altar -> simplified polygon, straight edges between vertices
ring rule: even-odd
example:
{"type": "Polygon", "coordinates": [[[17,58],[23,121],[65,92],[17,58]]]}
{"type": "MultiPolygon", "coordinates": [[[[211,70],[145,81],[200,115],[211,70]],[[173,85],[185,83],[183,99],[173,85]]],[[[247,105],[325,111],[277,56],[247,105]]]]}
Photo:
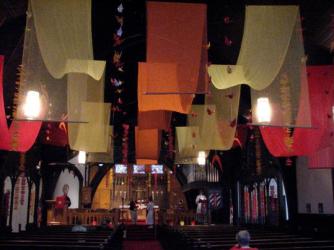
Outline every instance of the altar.
{"type": "MultiPolygon", "coordinates": [[[[138,208],[138,220],[142,221],[146,221],[146,206],[149,197],[152,197],[156,210],[168,207],[169,171],[162,165],[133,165],[115,164],[114,168],[110,169],[109,173],[106,174],[100,183],[93,198],[92,209],[112,209],[117,208],[122,210],[121,217],[125,220],[130,220],[129,204],[132,200],[137,202],[138,208]]],[[[92,170],[91,174],[95,174],[92,170]]]]}
{"type": "MultiPolygon", "coordinates": [[[[146,220],[146,210],[147,206],[144,204],[140,204],[140,202],[137,206],[137,221],[140,222],[145,222],[146,220]]],[[[131,216],[129,207],[131,207],[128,205],[120,205],[121,216],[120,220],[123,221],[131,221],[131,216]]],[[[156,215],[159,211],[159,207],[158,205],[154,205],[154,210],[156,215]]]]}

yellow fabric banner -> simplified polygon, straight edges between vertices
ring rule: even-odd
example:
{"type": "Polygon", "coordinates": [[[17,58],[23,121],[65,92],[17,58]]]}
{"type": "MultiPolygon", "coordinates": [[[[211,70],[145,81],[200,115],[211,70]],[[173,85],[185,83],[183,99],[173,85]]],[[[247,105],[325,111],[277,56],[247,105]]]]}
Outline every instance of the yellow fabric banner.
{"type": "Polygon", "coordinates": [[[80,116],[80,120],[88,123],[75,124],[77,123],[71,123],[68,125],[69,133],[69,143],[72,149],[80,151],[91,152],[108,152],[108,147],[109,137],[108,139],[109,129],[110,113],[111,105],[106,103],[82,102],[80,116]]]}
{"type": "Polygon", "coordinates": [[[176,145],[175,164],[196,164],[197,160],[200,142],[200,138],[199,129],[198,127],[194,127],[188,126],[190,127],[176,127],[176,141],[175,143],[176,145]]]}
{"type": "MultiPolygon", "coordinates": [[[[246,6],[245,24],[243,38],[238,58],[237,65],[210,65],[208,71],[212,82],[216,88],[223,89],[242,84],[248,84],[252,89],[261,90],[269,86],[276,77],[280,70],[285,59],[288,50],[295,25],[298,23],[300,28],[299,19],[299,11],[297,6],[271,6],[246,6]]],[[[303,46],[302,41],[296,41],[294,46],[303,46]]]]}
{"type": "Polygon", "coordinates": [[[97,61],[93,60],[92,34],[91,29],[91,0],[59,0],[55,1],[35,0],[30,0],[31,4],[38,43],[45,65],[51,75],[55,78],[59,79],[68,73],[84,73],[89,75],[96,80],[100,80],[103,75],[105,65],[105,61],[97,61]]]}
{"type": "Polygon", "coordinates": [[[87,162],[97,163],[95,162],[103,163],[113,163],[114,161],[114,149],[113,130],[113,126],[109,126],[108,140],[107,147],[107,152],[105,153],[88,153],[87,160],[87,162]]]}

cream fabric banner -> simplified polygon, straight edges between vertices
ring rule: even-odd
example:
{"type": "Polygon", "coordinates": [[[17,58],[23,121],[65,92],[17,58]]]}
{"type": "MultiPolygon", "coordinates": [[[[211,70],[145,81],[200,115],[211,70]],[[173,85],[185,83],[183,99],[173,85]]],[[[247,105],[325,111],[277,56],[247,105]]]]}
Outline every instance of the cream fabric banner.
{"type": "Polygon", "coordinates": [[[219,90],[212,86],[210,95],[206,96],[206,105],[193,105],[190,115],[188,115],[188,120],[189,126],[199,127],[200,138],[199,139],[199,150],[228,150],[232,147],[235,136],[235,130],[236,132],[240,93],[240,86],[236,86],[225,90],[219,90]]]}
{"type": "Polygon", "coordinates": [[[108,135],[107,152],[105,153],[88,153],[87,160],[87,162],[97,163],[95,162],[103,163],[113,163],[114,161],[114,149],[113,130],[113,126],[109,126],[108,132],[109,131],[108,135]]]}
{"type": "MultiPolygon", "coordinates": [[[[237,65],[210,65],[208,71],[212,82],[217,89],[225,89],[236,85],[247,84],[253,89],[260,90],[265,88],[270,85],[277,75],[282,66],[290,44],[292,34],[299,17],[299,11],[297,6],[247,6],[246,11],[244,31],[242,43],[237,63],[237,65]]],[[[301,40],[296,46],[303,46],[301,40]]]]}
{"type": "Polygon", "coordinates": [[[108,148],[108,139],[109,129],[110,111],[111,105],[106,103],[83,102],[81,107],[80,120],[88,123],[79,124],[71,123],[68,125],[69,129],[69,142],[72,149],[80,151],[93,152],[107,152],[108,148]]]}
{"type": "Polygon", "coordinates": [[[199,129],[198,127],[194,127],[188,126],[190,127],[176,127],[176,147],[175,164],[196,164],[197,160],[200,142],[200,138],[199,129]]]}
{"type": "Polygon", "coordinates": [[[52,1],[30,0],[27,15],[27,24],[25,34],[25,44],[24,49],[25,61],[24,74],[25,78],[24,87],[25,91],[31,89],[40,91],[48,103],[43,106],[45,115],[42,120],[69,121],[69,142],[72,149],[90,152],[107,152],[107,145],[110,110],[110,104],[104,104],[104,74],[105,62],[93,60],[91,25],[91,0],[66,0],[52,1]]]}
{"type": "Polygon", "coordinates": [[[58,0],[54,1],[36,0],[30,0],[35,24],[37,38],[42,57],[49,72],[53,77],[58,79],[63,77],[67,73],[84,73],[89,75],[96,80],[100,80],[103,75],[105,65],[105,61],[97,61],[93,60],[92,34],[91,29],[91,0],[58,0]]]}
{"type": "Polygon", "coordinates": [[[108,129],[110,118],[110,113],[111,105],[102,102],[104,93],[103,82],[97,82],[88,75],[80,74],[68,74],[68,82],[67,89],[69,97],[67,101],[68,107],[68,119],[71,121],[88,122],[88,124],[84,123],[69,123],[68,127],[69,135],[69,143],[71,148],[77,150],[82,150],[88,152],[107,152],[108,148],[108,129]]]}

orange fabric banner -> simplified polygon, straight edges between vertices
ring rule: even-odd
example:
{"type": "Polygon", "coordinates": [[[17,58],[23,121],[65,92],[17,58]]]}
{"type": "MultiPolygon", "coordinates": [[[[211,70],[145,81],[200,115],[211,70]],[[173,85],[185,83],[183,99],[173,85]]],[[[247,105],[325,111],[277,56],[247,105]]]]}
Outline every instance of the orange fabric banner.
{"type": "Polygon", "coordinates": [[[157,162],[159,158],[160,150],[160,144],[161,140],[160,133],[158,129],[140,129],[136,126],[135,133],[136,158],[138,164],[153,164],[157,162]],[[147,163],[142,163],[145,162],[147,163]]]}
{"type": "Polygon", "coordinates": [[[138,127],[141,129],[152,129],[156,128],[166,130],[168,130],[170,126],[171,118],[172,113],[171,112],[160,110],[156,110],[158,111],[154,111],[140,112],[138,114],[138,127]]]}
{"type": "Polygon", "coordinates": [[[150,67],[149,75],[153,78],[149,78],[146,87],[144,91],[148,94],[158,94],[178,93],[183,94],[206,93],[208,86],[208,78],[206,72],[207,63],[208,59],[207,54],[207,38],[206,15],[206,5],[202,4],[198,4],[162,2],[147,2],[147,62],[157,64],[154,68],[150,67]],[[168,77],[162,77],[158,85],[154,78],[162,75],[168,75],[168,77]]]}
{"type": "MultiPolygon", "coordinates": [[[[148,95],[144,94],[145,87],[148,81],[149,75],[152,70],[156,70],[152,68],[160,68],[160,65],[156,64],[139,63],[138,66],[138,108],[139,112],[157,110],[165,110],[178,112],[183,113],[189,113],[194,95],[181,95],[177,94],[159,95],[148,95]]],[[[164,80],[160,77],[156,77],[157,82],[155,83],[160,86],[164,80]]],[[[165,74],[162,75],[165,76],[165,74]]]]}

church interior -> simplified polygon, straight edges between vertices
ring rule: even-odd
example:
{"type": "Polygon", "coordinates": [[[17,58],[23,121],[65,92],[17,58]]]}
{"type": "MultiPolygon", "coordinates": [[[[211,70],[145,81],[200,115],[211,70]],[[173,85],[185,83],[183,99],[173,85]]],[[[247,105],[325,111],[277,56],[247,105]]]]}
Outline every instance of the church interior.
{"type": "Polygon", "coordinates": [[[153,249],[334,249],[334,142],[334,3],[330,0],[116,0],[0,0],[0,249],[153,249]]]}

